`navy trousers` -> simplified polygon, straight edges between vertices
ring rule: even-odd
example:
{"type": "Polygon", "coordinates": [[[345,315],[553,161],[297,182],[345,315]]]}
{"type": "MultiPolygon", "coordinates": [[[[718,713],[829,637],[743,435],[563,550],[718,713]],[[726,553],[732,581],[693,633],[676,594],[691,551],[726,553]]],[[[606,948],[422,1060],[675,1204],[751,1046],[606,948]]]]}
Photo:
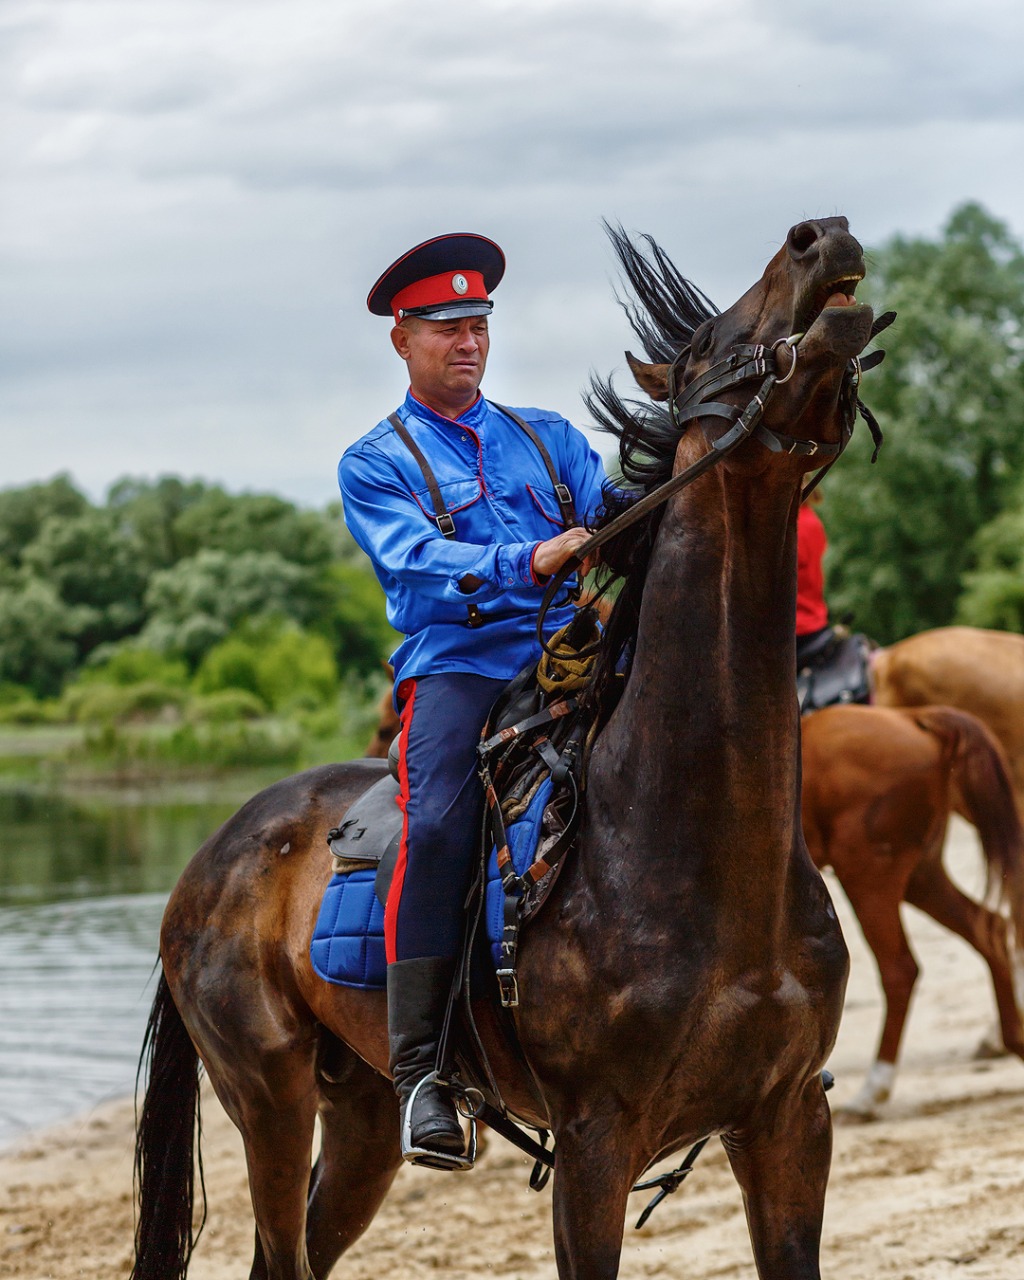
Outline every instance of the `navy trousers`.
{"type": "Polygon", "coordinates": [[[403,681],[398,692],[401,714],[399,773],[401,789],[398,802],[404,813],[402,840],[384,915],[385,942],[387,962],[428,957],[457,956],[462,930],[462,913],[478,847],[484,800],[477,769],[476,747],[489,710],[507,682],[467,673],[442,673],[403,681]]]}

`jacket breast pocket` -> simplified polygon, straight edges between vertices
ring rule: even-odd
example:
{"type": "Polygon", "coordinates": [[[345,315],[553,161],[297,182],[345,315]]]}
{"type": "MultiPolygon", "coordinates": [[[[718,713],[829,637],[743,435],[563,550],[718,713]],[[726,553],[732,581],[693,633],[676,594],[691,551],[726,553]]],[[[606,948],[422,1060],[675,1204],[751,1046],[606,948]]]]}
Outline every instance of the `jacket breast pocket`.
{"type": "MultiPolygon", "coordinates": [[[[447,483],[440,481],[438,485],[445,507],[450,514],[454,514],[469,507],[481,497],[482,489],[479,480],[474,478],[449,481],[447,483]]],[[[433,519],[435,515],[434,503],[428,487],[424,484],[413,489],[414,498],[428,516],[433,519]]]]}
{"type": "Polygon", "coordinates": [[[526,489],[535,506],[548,522],[560,529],[564,527],[561,509],[554,493],[548,489],[527,484],[526,489]]]}

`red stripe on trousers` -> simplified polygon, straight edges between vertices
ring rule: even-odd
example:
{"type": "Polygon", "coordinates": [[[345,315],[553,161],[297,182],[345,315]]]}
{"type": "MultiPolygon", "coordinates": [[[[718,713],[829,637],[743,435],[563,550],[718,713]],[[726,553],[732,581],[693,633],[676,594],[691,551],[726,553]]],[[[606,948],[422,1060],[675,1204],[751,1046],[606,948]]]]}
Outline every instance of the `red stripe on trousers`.
{"type": "Polygon", "coordinates": [[[416,681],[403,681],[400,692],[405,698],[400,716],[401,734],[398,759],[399,791],[396,802],[403,814],[403,822],[398,855],[384,910],[384,935],[386,960],[389,965],[397,960],[397,923],[407,862],[408,821],[407,810],[410,795],[406,752],[415,700],[416,681]],[[411,687],[407,697],[404,692],[406,684],[411,687]]]}

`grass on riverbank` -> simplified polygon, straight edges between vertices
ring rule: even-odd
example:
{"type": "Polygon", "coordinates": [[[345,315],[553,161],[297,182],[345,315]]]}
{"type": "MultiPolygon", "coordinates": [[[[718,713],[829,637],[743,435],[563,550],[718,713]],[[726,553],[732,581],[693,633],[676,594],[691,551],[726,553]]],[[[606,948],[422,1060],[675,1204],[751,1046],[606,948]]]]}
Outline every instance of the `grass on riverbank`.
{"type": "Polygon", "coordinates": [[[375,683],[345,683],[329,705],[315,710],[299,709],[290,714],[269,715],[243,698],[161,701],[154,697],[96,699],[79,722],[51,723],[0,723],[0,781],[19,784],[83,784],[96,781],[115,785],[232,772],[236,770],[274,768],[286,773],[324,763],[361,756],[376,726],[380,689],[375,683]]]}

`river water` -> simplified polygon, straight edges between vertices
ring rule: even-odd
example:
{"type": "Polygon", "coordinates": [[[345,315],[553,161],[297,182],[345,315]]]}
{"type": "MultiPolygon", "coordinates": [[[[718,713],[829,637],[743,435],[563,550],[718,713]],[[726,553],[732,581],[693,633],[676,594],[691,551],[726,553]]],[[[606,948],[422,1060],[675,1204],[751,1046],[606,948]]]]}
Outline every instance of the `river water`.
{"type": "Polygon", "coordinates": [[[70,796],[25,789],[0,789],[0,1147],[27,1132],[76,1114],[103,1100],[132,1093],[142,1037],[155,986],[154,968],[160,919],[168,893],[195,850],[264,780],[250,778],[215,787],[70,796]]]}

